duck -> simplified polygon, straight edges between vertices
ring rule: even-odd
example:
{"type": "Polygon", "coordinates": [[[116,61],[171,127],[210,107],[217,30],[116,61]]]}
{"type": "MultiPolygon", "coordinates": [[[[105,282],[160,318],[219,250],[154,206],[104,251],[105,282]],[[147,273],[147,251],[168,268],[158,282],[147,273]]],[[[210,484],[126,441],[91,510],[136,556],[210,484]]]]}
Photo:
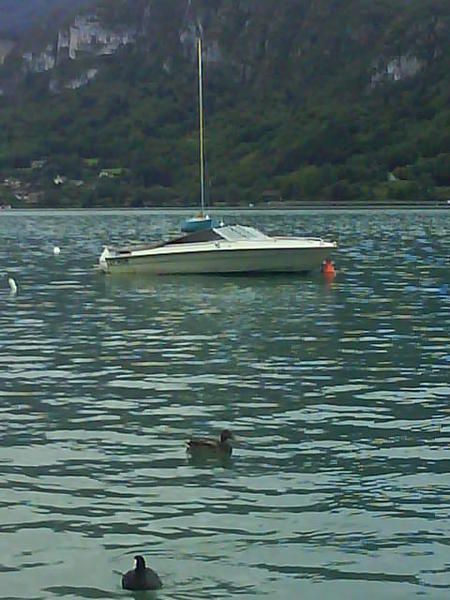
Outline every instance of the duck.
{"type": "Polygon", "coordinates": [[[192,438],[186,442],[187,446],[187,450],[190,454],[199,453],[210,453],[222,456],[231,456],[232,452],[232,441],[234,437],[231,431],[226,429],[221,432],[219,440],[211,438],[192,438]]]}
{"type": "Polygon", "coordinates": [[[157,573],[146,565],[144,557],[140,555],[136,555],[134,558],[136,565],[135,569],[130,570],[122,576],[122,589],[137,591],[146,590],[156,590],[162,588],[162,582],[157,573]]]}

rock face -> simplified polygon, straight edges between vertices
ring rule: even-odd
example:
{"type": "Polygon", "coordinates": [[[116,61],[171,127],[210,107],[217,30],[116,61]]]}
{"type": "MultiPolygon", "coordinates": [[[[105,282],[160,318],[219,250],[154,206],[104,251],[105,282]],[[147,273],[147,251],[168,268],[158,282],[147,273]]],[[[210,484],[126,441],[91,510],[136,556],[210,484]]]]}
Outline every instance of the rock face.
{"type": "Polygon", "coordinates": [[[77,77],[65,83],[65,87],[69,89],[77,89],[86,85],[98,75],[98,69],[92,68],[82,73],[77,77]]]}
{"type": "Polygon", "coordinates": [[[76,60],[81,53],[89,53],[99,55],[110,55],[114,53],[122,46],[134,42],[136,31],[129,29],[111,30],[102,25],[96,15],[85,15],[76,17],[72,25],[69,26],[68,30],[63,30],[58,33],[57,51],[60,57],[66,50],[68,57],[72,60],[76,60]]]}
{"type": "Polygon", "coordinates": [[[24,69],[31,72],[40,73],[53,69],[56,64],[56,57],[55,50],[52,44],[49,44],[42,52],[38,53],[28,52],[24,53],[22,57],[24,62],[24,69]]]}
{"type": "MultiPolygon", "coordinates": [[[[119,27],[109,28],[102,24],[98,16],[94,14],[77,15],[68,26],[60,29],[56,35],[56,40],[49,43],[41,50],[30,50],[21,55],[23,72],[42,73],[53,70],[66,61],[75,61],[89,57],[95,64],[95,57],[114,55],[124,45],[135,43],[137,31],[130,27],[119,27]]],[[[57,76],[53,76],[49,84],[49,90],[54,93],[62,87],[76,89],[85,85],[95,78],[100,68],[93,63],[91,69],[81,71],[77,77],[65,82],[59,82],[57,76]]]]}
{"type": "MultiPolygon", "coordinates": [[[[277,78],[281,79],[291,87],[304,87],[324,78],[338,78],[343,70],[350,71],[370,89],[415,77],[443,54],[450,38],[450,6],[446,0],[424,0],[418,3],[395,0],[383,7],[355,0],[340,2],[332,0],[217,0],[93,0],[89,5],[89,12],[79,12],[63,26],[47,24],[46,34],[40,36],[41,42],[27,40],[28,47],[18,48],[21,73],[43,73],[51,71],[52,88],[57,90],[58,68],[68,62],[83,64],[76,75],[72,66],[70,87],[75,89],[94,79],[92,70],[101,71],[101,57],[114,55],[126,46],[134,45],[145,61],[158,61],[161,69],[169,73],[175,57],[181,55],[195,61],[195,40],[200,33],[203,37],[204,60],[206,64],[226,69],[228,75],[245,84],[263,86],[277,78]]],[[[14,51],[0,47],[0,62],[7,64],[14,51]]],[[[58,0],[67,6],[68,0],[58,0]]]]}
{"type": "Polygon", "coordinates": [[[114,54],[121,46],[135,42],[136,31],[124,28],[116,30],[109,29],[102,25],[96,15],[84,15],[75,17],[74,22],[67,27],[57,32],[56,42],[48,44],[41,52],[26,51],[22,56],[26,69],[32,72],[43,72],[53,69],[57,64],[66,59],[75,60],[81,56],[91,55],[96,56],[114,54]]]}
{"type": "Polygon", "coordinates": [[[375,87],[380,84],[390,81],[395,82],[414,77],[421,69],[425,68],[426,63],[415,56],[400,56],[392,59],[376,71],[371,80],[371,86],[375,87]]]}
{"type": "Polygon", "coordinates": [[[7,40],[1,40],[0,38],[0,65],[2,65],[8,55],[13,49],[15,45],[13,41],[7,40]]]}

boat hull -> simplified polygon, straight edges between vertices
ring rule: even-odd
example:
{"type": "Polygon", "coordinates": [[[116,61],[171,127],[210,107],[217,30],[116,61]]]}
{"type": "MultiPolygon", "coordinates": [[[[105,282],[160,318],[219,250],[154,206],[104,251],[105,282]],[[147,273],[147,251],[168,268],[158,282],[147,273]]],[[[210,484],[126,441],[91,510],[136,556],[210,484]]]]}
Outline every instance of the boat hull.
{"type": "Polygon", "coordinates": [[[234,249],[217,248],[192,252],[163,253],[142,255],[135,253],[107,258],[99,265],[107,272],[145,273],[152,274],[216,274],[239,273],[274,273],[307,272],[319,269],[324,259],[328,257],[335,246],[331,243],[313,248],[300,248],[284,247],[257,249],[246,248],[234,249]]]}

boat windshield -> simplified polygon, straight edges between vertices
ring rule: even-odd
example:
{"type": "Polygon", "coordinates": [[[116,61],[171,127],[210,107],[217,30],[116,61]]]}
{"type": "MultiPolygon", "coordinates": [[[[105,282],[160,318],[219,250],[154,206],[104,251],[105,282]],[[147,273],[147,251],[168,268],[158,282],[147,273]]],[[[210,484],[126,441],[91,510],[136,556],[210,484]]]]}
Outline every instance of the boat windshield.
{"type": "Polygon", "coordinates": [[[226,225],[228,226],[221,227],[215,230],[220,236],[228,241],[239,241],[246,240],[250,241],[257,240],[267,240],[271,238],[255,228],[247,226],[239,225],[226,225]]]}
{"type": "Polygon", "coordinates": [[[224,240],[232,242],[244,241],[269,240],[271,238],[255,228],[247,226],[237,225],[228,225],[220,227],[202,230],[182,236],[178,238],[172,239],[156,245],[155,247],[160,247],[169,245],[193,243],[217,241],[224,240]]]}

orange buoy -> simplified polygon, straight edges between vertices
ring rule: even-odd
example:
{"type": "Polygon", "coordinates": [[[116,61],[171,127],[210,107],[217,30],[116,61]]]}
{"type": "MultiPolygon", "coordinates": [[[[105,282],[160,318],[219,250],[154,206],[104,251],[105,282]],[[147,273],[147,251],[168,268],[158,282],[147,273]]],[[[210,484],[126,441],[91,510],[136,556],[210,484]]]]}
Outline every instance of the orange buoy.
{"type": "Polygon", "coordinates": [[[327,278],[334,278],[336,275],[336,270],[333,262],[329,259],[325,259],[322,264],[321,271],[327,278]]]}

